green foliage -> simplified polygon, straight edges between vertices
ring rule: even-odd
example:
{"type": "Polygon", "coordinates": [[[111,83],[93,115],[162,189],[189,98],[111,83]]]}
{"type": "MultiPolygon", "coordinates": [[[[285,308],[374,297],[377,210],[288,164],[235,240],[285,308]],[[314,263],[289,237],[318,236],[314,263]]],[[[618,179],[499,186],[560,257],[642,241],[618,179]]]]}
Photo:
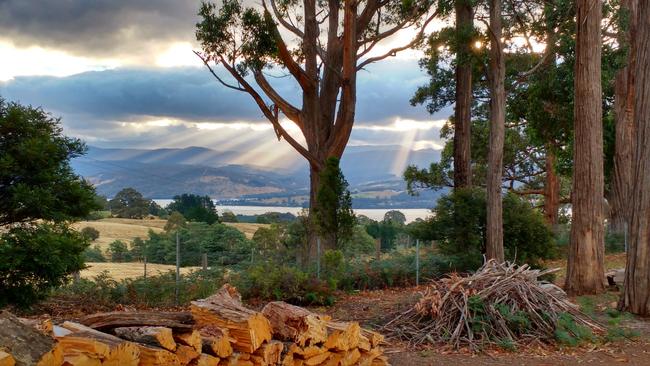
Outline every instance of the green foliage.
{"type": "Polygon", "coordinates": [[[238,218],[237,217],[233,212],[229,211],[224,211],[221,215],[221,221],[225,223],[226,222],[234,223],[239,222],[238,218]]]}
{"type": "MultiPolygon", "coordinates": [[[[431,218],[427,222],[430,229],[422,233],[431,236],[420,238],[435,240],[442,254],[449,256],[455,268],[459,270],[476,269],[482,264],[486,238],[485,228],[486,224],[486,196],[484,191],[480,189],[460,189],[440,198],[431,218]]],[[[503,198],[504,242],[505,256],[507,260],[539,266],[542,259],[551,258],[556,254],[551,231],[545,223],[541,214],[532,208],[529,203],[512,194],[508,194],[503,198]]]]}
{"type": "MultiPolygon", "coordinates": [[[[83,302],[91,302],[96,305],[112,308],[119,304],[123,305],[153,307],[168,307],[175,306],[174,299],[176,282],[174,271],[169,272],[154,276],[142,277],[117,281],[104,272],[90,280],[82,279],[55,291],[55,296],[83,302]]],[[[180,276],[179,297],[179,305],[186,305],[191,301],[209,296],[216,292],[224,284],[223,271],[216,269],[204,271],[194,271],[180,276]]]]}
{"type": "Polygon", "coordinates": [[[404,232],[404,226],[394,222],[390,220],[383,220],[378,222],[373,220],[366,225],[366,230],[368,234],[372,237],[376,239],[380,239],[381,247],[382,251],[388,251],[395,248],[396,244],[396,239],[400,233],[404,232]]]}
{"type": "Polygon", "coordinates": [[[577,346],[584,342],[595,342],[596,339],[591,330],[587,327],[576,323],[575,319],[569,313],[564,313],[559,316],[556,326],[555,335],[556,340],[561,344],[573,347],[577,346]]]}
{"type": "Polygon", "coordinates": [[[204,222],[208,224],[212,224],[219,221],[219,220],[214,203],[209,196],[202,196],[191,194],[182,194],[182,195],[174,197],[174,201],[166,208],[171,211],[176,211],[183,215],[188,221],[204,222]]]}
{"type": "Polygon", "coordinates": [[[375,241],[373,237],[369,235],[364,226],[360,225],[355,225],[351,237],[343,242],[341,250],[347,258],[352,258],[357,256],[361,254],[369,254],[375,252],[375,241]]]}
{"type": "Polygon", "coordinates": [[[389,222],[396,225],[405,225],[406,221],[406,217],[401,211],[395,210],[389,210],[391,211],[387,211],[384,215],[383,221],[385,222],[389,222]]]}
{"type": "Polygon", "coordinates": [[[114,198],[109,201],[109,205],[112,215],[122,218],[140,219],[146,216],[149,212],[151,201],[144,198],[140,192],[132,188],[124,188],[116,194],[114,198]]]}
{"type": "Polygon", "coordinates": [[[31,221],[40,219],[49,221],[60,222],[87,216],[91,210],[100,209],[95,202],[95,193],[91,185],[75,174],[69,164],[70,159],[78,157],[85,153],[87,147],[78,139],[70,138],[63,135],[59,119],[54,118],[39,108],[26,107],[16,103],[7,103],[0,97],[0,226],[31,221]]]}
{"type": "Polygon", "coordinates": [[[87,240],[92,241],[96,240],[99,238],[100,234],[98,230],[92,227],[84,227],[81,231],[82,236],[84,236],[87,240]]]}
{"type": "Polygon", "coordinates": [[[84,262],[106,262],[106,259],[100,247],[96,243],[96,245],[86,248],[84,252],[83,251],[84,262]]]}
{"type": "Polygon", "coordinates": [[[352,202],[347,183],[339,166],[339,159],[335,157],[331,157],[327,159],[325,168],[321,171],[316,201],[317,201],[314,218],[318,232],[325,237],[332,236],[338,248],[352,235],[352,231],[355,224],[355,218],[352,209],[352,202]]]}
{"type": "Polygon", "coordinates": [[[155,201],[151,200],[149,204],[149,208],[148,213],[150,215],[157,216],[161,218],[167,217],[168,214],[166,210],[156,203],[155,201]]]}
{"type": "Polygon", "coordinates": [[[83,254],[88,245],[87,240],[79,233],[62,224],[42,224],[38,225],[22,226],[12,228],[0,236],[0,302],[0,307],[12,304],[25,307],[44,297],[50,289],[63,285],[68,281],[70,275],[84,268],[83,261],[83,254]]]}
{"type": "Polygon", "coordinates": [[[175,231],[187,226],[187,223],[185,218],[182,214],[177,211],[173,211],[169,216],[166,223],[164,227],[165,232],[170,232],[175,231]]]}
{"type": "Polygon", "coordinates": [[[132,257],[130,252],[127,246],[127,244],[119,240],[117,240],[110,243],[108,251],[110,255],[112,262],[128,262],[132,261],[132,257]]]}

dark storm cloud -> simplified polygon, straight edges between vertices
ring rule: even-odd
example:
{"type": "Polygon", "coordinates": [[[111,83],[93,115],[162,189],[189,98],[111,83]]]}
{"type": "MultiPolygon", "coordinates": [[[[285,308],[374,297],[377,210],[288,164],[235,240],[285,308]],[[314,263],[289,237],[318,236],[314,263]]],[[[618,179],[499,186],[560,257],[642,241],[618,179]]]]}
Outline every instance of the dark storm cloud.
{"type": "MultiPolygon", "coordinates": [[[[62,78],[46,76],[32,77],[20,77],[0,85],[0,93],[8,99],[39,106],[65,115],[80,115],[99,124],[120,121],[136,121],[150,117],[173,118],[191,121],[213,121],[217,122],[240,121],[264,121],[260,112],[247,94],[228,89],[217,83],[207,71],[201,68],[182,68],[146,69],[119,69],[84,73],[62,78]]],[[[415,61],[399,61],[395,60],[372,68],[359,74],[356,119],[358,123],[390,125],[396,118],[423,120],[447,118],[448,112],[433,116],[428,115],[423,107],[413,107],[409,105],[409,99],[417,87],[425,81],[415,61]]],[[[270,79],[278,91],[296,105],[300,106],[299,89],[289,78],[270,79]]]]}
{"type": "Polygon", "coordinates": [[[0,5],[0,38],[14,42],[19,46],[29,46],[36,45],[49,48],[61,49],[85,56],[107,56],[114,57],[118,54],[145,52],[159,43],[174,41],[192,41],[200,1],[196,0],[26,0],[1,0],[0,5]]]}

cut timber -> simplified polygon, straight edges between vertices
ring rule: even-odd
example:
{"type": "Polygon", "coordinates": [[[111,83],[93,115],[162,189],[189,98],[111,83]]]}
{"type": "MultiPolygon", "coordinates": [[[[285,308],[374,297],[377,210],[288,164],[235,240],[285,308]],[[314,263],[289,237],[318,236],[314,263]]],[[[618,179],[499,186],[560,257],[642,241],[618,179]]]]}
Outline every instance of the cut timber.
{"type": "Polygon", "coordinates": [[[114,366],[121,365],[136,366],[138,363],[140,353],[137,344],[119,338],[109,334],[103,333],[80,324],[71,322],[64,322],[61,327],[55,327],[54,332],[57,338],[59,347],[66,358],[82,354],[94,358],[101,359],[103,365],[110,365],[114,366]]]}
{"type": "Polygon", "coordinates": [[[92,357],[88,355],[82,354],[78,354],[74,355],[66,356],[64,358],[63,366],[101,366],[102,362],[100,359],[92,357]]]}
{"type": "Polygon", "coordinates": [[[6,352],[0,350],[0,366],[13,366],[15,365],[15,361],[12,355],[6,352]]]}
{"type": "Polygon", "coordinates": [[[331,319],[315,314],[303,308],[299,307],[283,302],[270,302],[263,308],[262,313],[270,322],[274,336],[281,340],[294,342],[301,346],[323,342],[327,339],[327,333],[326,322],[331,319]]]}
{"type": "Polygon", "coordinates": [[[363,337],[367,338],[370,342],[370,343],[373,348],[379,346],[384,340],[384,336],[377,332],[372,331],[367,329],[361,328],[361,337],[363,337]]]}
{"type": "Polygon", "coordinates": [[[374,359],[380,356],[382,352],[380,348],[376,348],[369,351],[361,351],[361,355],[358,361],[358,365],[361,366],[371,366],[374,359]]]}
{"type": "Polygon", "coordinates": [[[276,340],[272,340],[272,341],[261,346],[255,353],[251,355],[251,360],[257,365],[280,365],[282,353],[284,346],[282,342],[276,340]]]}
{"type": "Polygon", "coordinates": [[[320,365],[327,366],[339,366],[345,354],[341,353],[333,353],[325,362],[320,365]]]}
{"type": "Polygon", "coordinates": [[[258,349],[264,342],[271,340],[271,327],[269,322],[261,313],[245,308],[241,303],[241,298],[235,288],[226,284],[214,295],[208,298],[192,302],[191,311],[197,326],[217,326],[228,330],[230,335],[236,340],[234,348],[241,352],[251,353],[258,349]]]}
{"type": "Polygon", "coordinates": [[[193,322],[192,315],[188,312],[147,312],[140,311],[136,312],[113,312],[99,313],[87,316],[80,320],[80,323],[92,328],[105,331],[120,327],[145,326],[158,326],[171,328],[175,330],[191,330],[193,322]]]}
{"type": "Polygon", "coordinates": [[[186,365],[199,357],[200,353],[194,348],[190,346],[184,345],[177,345],[175,353],[179,360],[181,364],[186,365]]]}
{"type": "Polygon", "coordinates": [[[361,354],[359,350],[355,348],[349,351],[345,352],[341,361],[340,365],[343,366],[350,366],[355,365],[360,358],[361,354]]]}
{"type": "Polygon", "coordinates": [[[149,326],[144,326],[142,327],[124,327],[116,328],[112,331],[119,337],[128,340],[163,348],[172,351],[172,352],[176,350],[176,344],[173,338],[172,330],[170,328],[149,326]]]}
{"type": "Polygon", "coordinates": [[[220,361],[221,360],[217,357],[212,356],[207,354],[201,354],[198,359],[194,360],[191,364],[193,366],[218,366],[220,361]]]}
{"type": "Polygon", "coordinates": [[[174,333],[173,337],[177,344],[180,344],[192,347],[199,353],[201,353],[202,347],[202,341],[201,336],[198,330],[193,330],[188,332],[174,333]]]}
{"type": "Polygon", "coordinates": [[[374,366],[388,366],[390,365],[386,356],[379,356],[372,361],[371,365],[374,366]]]}
{"type": "Polygon", "coordinates": [[[21,322],[38,330],[47,335],[52,335],[53,329],[53,324],[51,319],[34,319],[18,318],[21,322]]]}
{"type": "Polygon", "coordinates": [[[142,344],[137,344],[138,348],[140,352],[140,358],[138,366],[148,366],[161,365],[170,366],[183,366],[180,361],[178,357],[173,353],[165,349],[153,346],[146,345],[142,344]]]}
{"type": "Polygon", "coordinates": [[[354,322],[341,322],[329,321],[327,325],[329,335],[325,345],[328,349],[334,349],[340,351],[346,351],[353,348],[358,348],[361,329],[358,323],[354,322]]]}
{"type": "Polygon", "coordinates": [[[31,326],[25,324],[12,314],[3,310],[0,314],[0,344],[3,348],[5,352],[11,354],[17,365],[28,365],[45,364],[41,362],[59,362],[57,365],[63,362],[61,351],[54,352],[55,340],[39,331],[31,326]]]}
{"type": "Polygon", "coordinates": [[[288,350],[293,354],[294,354],[294,358],[307,359],[327,352],[329,348],[321,346],[314,346],[300,347],[296,344],[292,344],[288,350]]]}
{"type": "Polygon", "coordinates": [[[320,364],[324,362],[330,357],[332,353],[328,351],[322,354],[318,355],[317,355],[305,360],[303,364],[309,366],[315,366],[320,364]]]}
{"type": "Polygon", "coordinates": [[[222,359],[218,366],[256,366],[250,359],[250,354],[242,353],[235,353],[226,359],[222,359]]]}
{"type": "Polygon", "coordinates": [[[233,348],[231,344],[236,341],[230,337],[227,330],[225,330],[212,326],[207,326],[200,329],[199,332],[202,342],[202,348],[204,352],[221,358],[226,358],[233,354],[233,348]]]}

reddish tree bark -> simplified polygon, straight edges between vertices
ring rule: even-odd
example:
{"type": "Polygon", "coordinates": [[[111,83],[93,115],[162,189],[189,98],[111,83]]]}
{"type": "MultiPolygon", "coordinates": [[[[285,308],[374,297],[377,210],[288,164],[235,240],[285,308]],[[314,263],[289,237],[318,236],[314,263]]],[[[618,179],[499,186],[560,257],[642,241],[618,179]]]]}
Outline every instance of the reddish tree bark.
{"type": "Polygon", "coordinates": [[[630,225],[629,230],[630,236],[623,297],[621,305],[624,310],[637,314],[646,316],[650,315],[650,1],[639,1],[637,21],[637,33],[634,39],[636,43],[633,48],[636,56],[634,72],[636,78],[635,87],[635,99],[634,124],[636,139],[633,176],[632,205],[630,225]]]}
{"type": "Polygon", "coordinates": [[[456,25],[457,39],[461,41],[457,55],[456,76],[456,90],[454,124],[454,149],[453,153],[454,163],[454,188],[468,187],[472,185],[471,162],[471,115],[472,93],[472,67],[470,59],[471,55],[471,45],[466,36],[473,29],[473,9],[469,0],[456,0],[455,6],[456,16],[456,25]]]}
{"type": "Polygon", "coordinates": [[[505,130],[505,89],[504,85],[505,75],[505,65],[503,47],[501,42],[502,30],[501,12],[502,8],[502,0],[490,0],[490,25],[489,30],[491,42],[489,68],[490,94],[490,121],[487,178],[487,201],[486,254],[487,259],[494,259],[500,262],[504,262],[502,200],[501,186],[503,171],[503,161],[505,130]]]}
{"type": "Polygon", "coordinates": [[[604,211],[603,203],[604,185],[602,114],[601,57],[601,33],[602,5],[600,0],[577,0],[577,28],[575,78],[574,132],[575,136],[574,151],[574,166],[572,192],[572,220],[567,275],[565,288],[568,293],[576,295],[602,293],[604,289],[604,211]]]}
{"type": "Polygon", "coordinates": [[[560,199],[560,182],[556,172],[555,171],[555,154],[549,146],[546,150],[546,159],[545,164],[546,176],[544,190],[544,215],[547,222],[551,227],[555,228],[558,223],[558,218],[560,199]]]}

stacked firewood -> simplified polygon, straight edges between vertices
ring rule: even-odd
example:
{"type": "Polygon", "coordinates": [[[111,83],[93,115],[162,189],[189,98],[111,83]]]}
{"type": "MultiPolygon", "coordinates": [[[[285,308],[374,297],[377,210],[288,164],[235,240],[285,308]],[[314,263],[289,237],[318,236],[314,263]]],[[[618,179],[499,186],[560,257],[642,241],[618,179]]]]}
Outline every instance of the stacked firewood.
{"type": "Polygon", "coordinates": [[[259,312],[244,307],[236,290],[226,284],[221,290],[211,297],[193,302],[189,312],[116,312],[93,314],[75,322],[67,321],[57,326],[38,323],[29,324],[7,313],[0,314],[0,327],[4,321],[14,326],[0,329],[0,365],[64,365],[77,366],[178,365],[213,366],[240,365],[244,366],[275,365],[289,366],[342,365],[387,365],[387,359],[380,348],[383,338],[380,334],[360,328],[357,322],[339,322],[299,307],[282,302],[269,303],[259,312]],[[5,346],[4,339],[16,338],[5,346]]]}

